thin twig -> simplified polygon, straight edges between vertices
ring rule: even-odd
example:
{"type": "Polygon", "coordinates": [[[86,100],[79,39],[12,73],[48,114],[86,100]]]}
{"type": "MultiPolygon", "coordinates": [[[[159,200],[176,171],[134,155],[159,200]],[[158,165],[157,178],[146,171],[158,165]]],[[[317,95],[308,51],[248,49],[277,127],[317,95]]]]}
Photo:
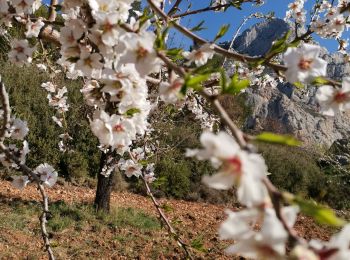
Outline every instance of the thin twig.
{"type": "MultiPolygon", "coordinates": [[[[147,0],[150,6],[153,10],[156,13],[163,19],[167,22],[167,23],[172,22],[173,27],[175,28],[183,34],[196,42],[201,45],[209,43],[208,41],[200,37],[192,32],[188,29],[182,26],[170,17],[165,13],[158,7],[156,6],[152,0],[147,0]]],[[[212,45],[213,49],[216,53],[220,54],[228,58],[244,62],[254,62],[258,61],[262,58],[260,57],[254,57],[227,50],[213,43],[212,45]]],[[[269,62],[265,64],[267,65],[275,70],[280,71],[285,71],[288,69],[284,66],[279,64],[269,62]]]]}
{"type": "Polygon", "coordinates": [[[38,175],[36,174],[27,166],[5,146],[3,142],[5,137],[5,134],[8,129],[9,121],[11,115],[10,114],[9,96],[3,83],[0,77],[0,98],[2,102],[3,106],[4,114],[3,121],[3,125],[0,132],[0,149],[6,156],[10,160],[17,164],[21,171],[36,182],[42,198],[42,207],[43,211],[39,219],[40,220],[40,224],[42,236],[44,243],[45,251],[47,251],[50,260],[54,260],[55,259],[50,243],[49,236],[46,229],[47,217],[49,213],[48,201],[48,197],[45,191],[45,189],[38,175]]]}
{"type": "Polygon", "coordinates": [[[2,126],[0,130],[0,141],[3,142],[6,136],[6,133],[9,127],[11,110],[10,107],[9,101],[9,97],[4,84],[0,75],[0,97],[2,105],[3,113],[3,122],[2,126]]]}
{"type": "MultiPolygon", "coordinates": [[[[214,6],[211,6],[195,10],[189,11],[187,11],[183,13],[176,15],[170,16],[173,18],[178,18],[186,16],[191,15],[197,14],[210,11],[215,11],[219,10],[223,8],[227,8],[233,5],[230,3],[226,4],[222,4],[214,6]]],[[[240,2],[242,3],[255,2],[255,0],[244,0],[240,2]]],[[[171,12],[167,13],[170,14],[171,12]]]]}
{"type": "Polygon", "coordinates": [[[49,16],[48,20],[51,21],[51,22],[56,20],[57,13],[56,11],[56,7],[58,4],[58,0],[51,0],[49,7],[49,16]]]}
{"type": "MultiPolygon", "coordinates": [[[[148,183],[144,177],[143,173],[142,172],[141,178],[146,188],[147,194],[151,199],[153,204],[155,207],[158,213],[161,220],[166,224],[168,231],[176,241],[179,245],[185,252],[188,259],[193,259],[193,258],[189,250],[190,246],[186,244],[180,236],[176,231],[167,217],[163,211],[160,204],[154,196],[150,188],[148,183]]],[[[136,163],[137,163],[133,155],[129,152],[129,154],[132,160],[136,163]]]]}
{"type": "MultiPolygon", "coordinates": [[[[249,138],[245,135],[233,121],[223,107],[218,99],[218,96],[209,94],[206,90],[202,90],[200,93],[214,106],[218,113],[222,122],[226,124],[229,128],[234,138],[240,147],[242,149],[251,152],[251,148],[248,142],[249,138]]],[[[282,213],[282,207],[283,197],[276,187],[275,187],[266,176],[263,181],[269,192],[273,205],[276,215],[289,235],[289,241],[292,243],[298,242],[303,244],[303,240],[298,237],[294,229],[288,225],[286,220],[282,213]]],[[[158,57],[160,57],[165,63],[168,66],[176,72],[182,77],[186,76],[184,69],[174,63],[163,54],[160,52],[158,52],[158,57]]]]}
{"type": "Polygon", "coordinates": [[[168,14],[169,16],[173,16],[171,15],[176,12],[179,8],[180,3],[181,5],[182,0],[177,0],[169,11],[168,14]]]}

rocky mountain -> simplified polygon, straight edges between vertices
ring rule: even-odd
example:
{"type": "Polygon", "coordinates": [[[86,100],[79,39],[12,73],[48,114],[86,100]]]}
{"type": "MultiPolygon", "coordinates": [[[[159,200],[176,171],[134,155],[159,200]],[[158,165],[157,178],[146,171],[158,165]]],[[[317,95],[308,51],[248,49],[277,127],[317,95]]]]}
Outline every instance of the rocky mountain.
{"type": "MultiPolygon", "coordinates": [[[[301,140],[307,145],[317,145],[329,147],[335,140],[350,137],[350,113],[340,114],[334,117],[327,117],[320,114],[318,105],[315,101],[315,97],[316,87],[311,87],[301,90],[288,83],[281,83],[276,87],[267,86],[262,88],[258,86],[253,86],[247,90],[247,96],[246,105],[251,108],[251,113],[245,123],[246,130],[257,131],[270,131],[287,134],[291,134],[301,140]]],[[[253,56],[257,56],[265,54],[269,49],[273,41],[283,36],[290,29],[289,25],[280,19],[273,19],[255,25],[241,34],[234,42],[233,47],[236,51],[253,56]]],[[[328,62],[328,76],[332,78],[339,79],[350,74],[350,64],[345,64],[340,53],[329,54],[325,48],[320,56],[328,62]]],[[[226,68],[228,71],[232,68],[227,63],[226,68]]]]}

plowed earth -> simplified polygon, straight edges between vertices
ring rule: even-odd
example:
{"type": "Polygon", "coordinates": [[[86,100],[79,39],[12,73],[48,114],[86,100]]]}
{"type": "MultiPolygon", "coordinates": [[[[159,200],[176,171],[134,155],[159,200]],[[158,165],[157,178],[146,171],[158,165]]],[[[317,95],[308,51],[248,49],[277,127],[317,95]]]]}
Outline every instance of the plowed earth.
{"type": "MultiPolygon", "coordinates": [[[[143,230],[130,226],[115,227],[107,226],[97,228],[82,220],[80,229],[70,227],[56,232],[52,231],[52,243],[57,259],[184,259],[185,257],[182,250],[168,234],[165,227],[147,230],[143,230]]],[[[0,222],[5,221],[0,226],[0,259],[46,259],[46,253],[42,251],[42,243],[38,221],[39,211],[32,216],[24,216],[19,221],[17,215],[13,215],[13,204],[20,209],[22,205],[27,208],[34,204],[38,209],[39,193],[33,185],[21,190],[14,189],[8,181],[0,181],[0,222]],[[12,224],[10,216],[15,216],[17,225],[12,224]]],[[[224,206],[167,199],[160,199],[161,203],[171,209],[167,213],[176,228],[186,242],[193,245],[197,249],[191,249],[195,259],[245,259],[238,256],[225,256],[222,250],[233,241],[219,241],[217,234],[218,224],[225,219],[224,206]]],[[[48,191],[51,204],[62,200],[67,204],[87,204],[92,203],[94,196],[94,189],[73,186],[68,184],[63,186],[57,185],[48,191]]],[[[154,218],[158,216],[153,204],[149,198],[126,192],[112,194],[112,205],[116,208],[135,208],[154,218]]],[[[314,238],[328,240],[334,230],[318,225],[311,219],[305,216],[299,216],[296,225],[297,232],[306,239],[314,238]]],[[[230,210],[238,210],[234,208],[230,210]]]]}

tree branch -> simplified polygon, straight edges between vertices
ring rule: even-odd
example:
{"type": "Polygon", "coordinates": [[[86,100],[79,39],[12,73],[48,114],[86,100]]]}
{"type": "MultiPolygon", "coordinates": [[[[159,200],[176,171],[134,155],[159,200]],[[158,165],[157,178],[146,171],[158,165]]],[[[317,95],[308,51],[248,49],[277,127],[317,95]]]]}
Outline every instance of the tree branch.
{"type": "Polygon", "coordinates": [[[0,77],[0,98],[2,102],[4,111],[3,125],[0,132],[0,136],[1,140],[0,143],[0,149],[6,156],[10,160],[17,164],[21,171],[36,182],[38,188],[40,192],[42,199],[42,213],[39,219],[40,220],[40,224],[42,236],[44,243],[45,251],[47,251],[50,260],[54,260],[55,259],[50,243],[49,236],[46,229],[47,217],[49,213],[48,201],[48,197],[38,175],[33,172],[29,167],[24,164],[5,146],[3,142],[5,137],[5,134],[8,129],[8,125],[10,117],[10,113],[9,98],[4,85],[0,77]]]}
{"type": "MultiPolygon", "coordinates": [[[[182,26],[170,17],[154,4],[152,0],[147,0],[150,6],[156,14],[157,14],[168,23],[171,22],[174,27],[175,28],[183,34],[193,40],[202,45],[210,42],[198,36],[192,32],[188,29],[182,26]]],[[[263,57],[254,57],[242,54],[240,54],[236,52],[229,51],[213,43],[212,45],[215,52],[229,58],[243,62],[254,62],[258,61],[263,57]]],[[[266,65],[278,71],[286,71],[287,69],[285,66],[278,64],[270,62],[267,62],[266,65]]]]}
{"type": "Polygon", "coordinates": [[[3,114],[3,124],[0,130],[0,141],[3,142],[6,136],[6,132],[9,126],[10,118],[11,111],[9,101],[9,97],[4,84],[0,75],[0,99],[2,104],[3,114]]]}
{"type": "Polygon", "coordinates": [[[49,8],[49,16],[48,20],[51,21],[51,22],[56,20],[56,18],[57,14],[55,6],[58,5],[58,0],[51,0],[49,8]]]}
{"type": "MultiPolygon", "coordinates": [[[[185,252],[187,256],[189,259],[193,259],[193,258],[189,250],[190,247],[183,240],[173,227],[170,221],[165,214],[162,209],[160,204],[156,199],[153,194],[150,188],[148,183],[144,177],[143,173],[142,172],[141,178],[146,188],[147,194],[151,199],[153,204],[155,207],[158,213],[161,220],[166,224],[168,231],[175,239],[179,245],[185,252]]],[[[131,153],[129,151],[129,154],[132,160],[136,163],[138,163],[137,162],[131,153]]]]}

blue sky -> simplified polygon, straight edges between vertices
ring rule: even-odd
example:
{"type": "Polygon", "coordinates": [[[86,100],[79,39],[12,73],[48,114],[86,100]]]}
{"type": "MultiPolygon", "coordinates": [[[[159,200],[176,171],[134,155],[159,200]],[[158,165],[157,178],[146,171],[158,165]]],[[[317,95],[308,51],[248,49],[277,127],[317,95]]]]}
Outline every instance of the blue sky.
{"type": "MultiPolygon", "coordinates": [[[[190,28],[195,26],[204,19],[205,23],[204,25],[207,29],[196,33],[202,37],[209,40],[213,39],[221,26],[224,24],[230,24],[230,29],[221,41],[230,40],[237,29],[242,20],[250,14],[255,12],[259,12],[266,14],[271,11],[274,11],[277,18],[284,18],[289,3],[293,2],[293,0],[265,0],[265,4],[259,7],[256,7],[249,3],[242,4],[243,10],[239,10],[231,7],[225,12],[209,12],[193,15],[182,19],[181,24],[190,28]]],[[[192,45],[192,41],[181,35],[173,32],[170,35],[168,43],[172,43],[177,46],[181,45],[186,48],[192,45]]],[[[183,4],[180,7],[183,11],[187,9],[188,3],[191,2],[192,4],[191,10],[199,9],[205,7],[207,7],[210,0],[183,0],[183,4]]],[[[333,40],[325,40],[316,36],[315,39],[318,41],[330,51],[333,52],[337,50],[337,43],[333,40]]],[[[251,19],[242,30],[243,31],[261,20],[255,19],[251,19]]],[[[312,0],[307,0],[305,6],[306,9],[310,11],[312,4],[316,1],[312,0]]],[[[345,35],[349,37],[350,33],[348,31],[345,35]]],[[[49,2],[49,0],[44,0],[45,4],[49,2]]],[[[146,1],[142,0],[143,5],[145,5],[146,1]]],[[[110,0],[114,2],[119,0],[110,0]]],[[[171,1],[175,3],[175,0],[171,1]]]]}
{"type": "MultiPolygon", "coordinates": [[[[196,33],[202,37],[209,40],[213,40],[221,25],[226,24],[230,24],[230,29],[223,39],[221,41],[230,40],[244,17],[245,17],[254,12],[259,12],[266,14],[271,11],[274,11],[276,17],[283,18],[288,8],[289,3],[293,2],[293,0],[265,0],[265,4],[259,7],[252,6],[252,3],[246,3],[242,5],[242,11],[231,7],[225,12],[209,12],[198,14],[182,19],[181,24],[188,27],[194,27],[202,20],[206,21],[204,25],[207,29],[196,33]]],[[[179,44],[186,48],[192,44],[192,41],[181,35],[174,33],[172,33],[169,38],[168,42],[178,46],[179,44]]],[[[199,9],[207,6],[210,0],[190,0],[192,1],[183,0],[183,4],[180,6],[182,10],[186,10],[189,2],[193,3],[192,4],[191,10],[199,9]]],[[[325,40],[315,37],[315,39],[332,52],[337,50],[337,43],[333,40],[325,40]]],[[[251,19],[242,30],[243,31],[262,19],[251,19]]],[[[315,0],[306,1],[305,8],[310,11],[313,1],[315,0]]]]}

